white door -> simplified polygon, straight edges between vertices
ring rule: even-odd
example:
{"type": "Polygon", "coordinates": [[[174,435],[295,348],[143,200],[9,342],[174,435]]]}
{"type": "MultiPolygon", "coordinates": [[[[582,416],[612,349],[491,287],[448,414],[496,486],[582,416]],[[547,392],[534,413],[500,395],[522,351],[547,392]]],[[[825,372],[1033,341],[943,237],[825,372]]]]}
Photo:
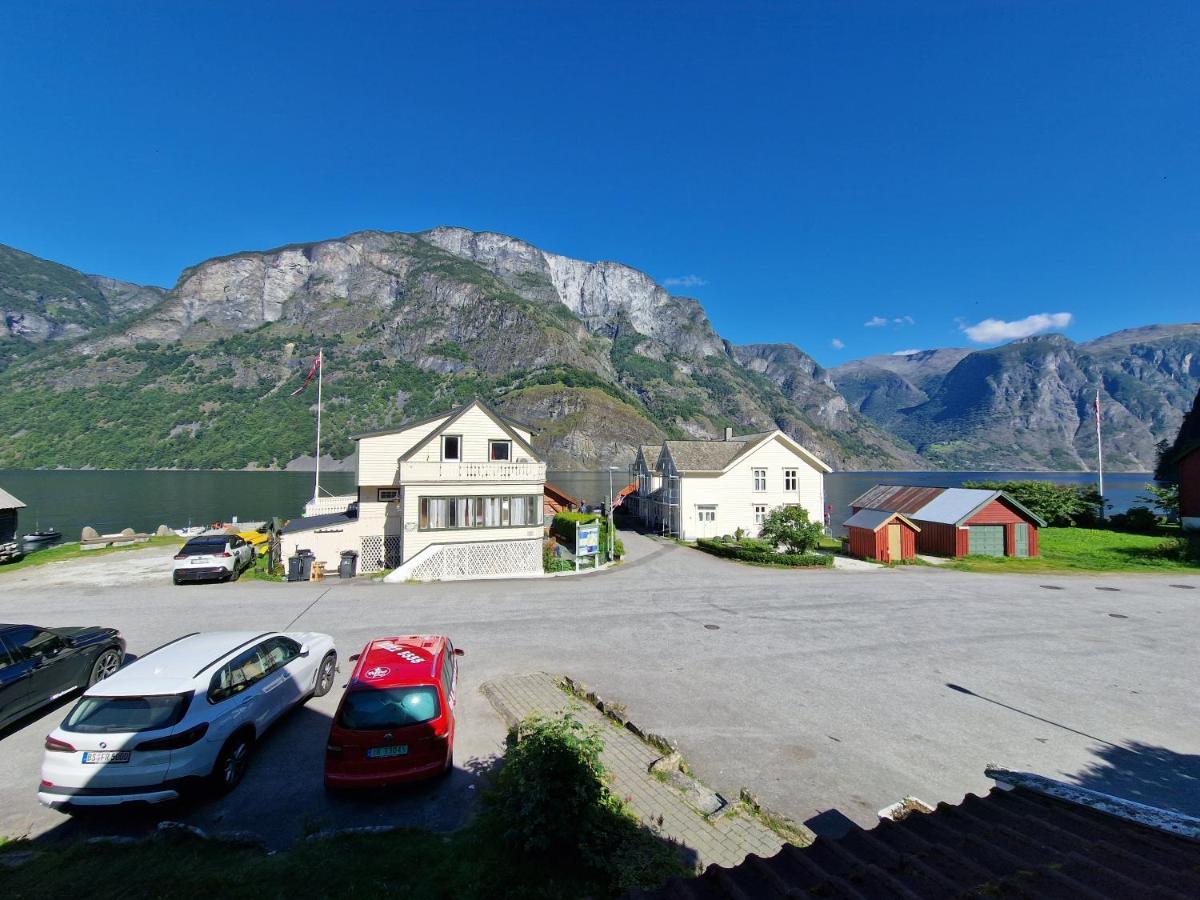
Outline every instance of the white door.
{"type": "Polygon", "coordinates": [[[702,538],[710,538],[715,536],[716,524],[716,513],[717,507],[714,505],[702,505],[697,507],[698,536],[702,538]]]}

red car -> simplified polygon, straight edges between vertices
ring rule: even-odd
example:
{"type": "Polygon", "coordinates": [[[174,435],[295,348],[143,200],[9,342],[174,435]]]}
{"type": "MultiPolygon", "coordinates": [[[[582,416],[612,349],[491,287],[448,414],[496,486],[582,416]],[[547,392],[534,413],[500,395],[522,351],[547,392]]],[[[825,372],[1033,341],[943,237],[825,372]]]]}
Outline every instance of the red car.
{"type": "Polygon", "coordinates": [[[410,635],[373,640],[357,657],[357,663],[335,715],[326,748],[325,779],[326,788],[380,787],[429,778],[452,770],[458,661],[463,651],[454,647],[448,638],[438,635],[410,635]]]}

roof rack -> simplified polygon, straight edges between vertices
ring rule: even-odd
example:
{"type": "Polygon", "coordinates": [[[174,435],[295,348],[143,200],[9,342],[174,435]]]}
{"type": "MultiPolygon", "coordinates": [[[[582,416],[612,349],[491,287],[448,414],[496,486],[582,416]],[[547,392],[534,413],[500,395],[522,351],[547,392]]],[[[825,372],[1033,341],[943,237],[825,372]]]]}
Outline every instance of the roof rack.
{"type": "Polygon", "coordinates": [[[274,632],[265,632],[254,637],[237,646],[231,650],[226,651],[199,669],[193,677],[198,677],[205,671],[227,657],[273,633],[274,632]]]}

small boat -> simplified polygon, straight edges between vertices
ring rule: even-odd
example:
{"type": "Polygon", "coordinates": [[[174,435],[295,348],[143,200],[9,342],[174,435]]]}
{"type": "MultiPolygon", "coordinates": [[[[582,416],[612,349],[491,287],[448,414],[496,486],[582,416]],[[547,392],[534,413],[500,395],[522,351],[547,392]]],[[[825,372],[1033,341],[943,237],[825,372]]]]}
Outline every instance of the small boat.
{"type": "Polygon", "coordinates": [[[42,544],[49,543],[62,539],[62,532],[52,528],[45,530],[38,530],[34,532],[22,535],[22,539],[25,544],[42,544]]]}
{"type": "Polygon", "coordinates": [[[175,529],[174,532],[177,536],[184,537],[193,537],[203,534],[206,529],[202,526],[190,526],[185,528],[175,529]]]}

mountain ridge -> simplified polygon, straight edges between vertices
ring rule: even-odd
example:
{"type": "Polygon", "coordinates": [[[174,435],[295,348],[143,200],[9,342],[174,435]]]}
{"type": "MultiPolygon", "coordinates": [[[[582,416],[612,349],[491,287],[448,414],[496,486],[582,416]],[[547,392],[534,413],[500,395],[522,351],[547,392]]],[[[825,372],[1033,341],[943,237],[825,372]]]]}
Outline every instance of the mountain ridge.
{"type": "Polygon", "coordinates": [[[1088,385],[1100,383],[1115,446],[1113,467],[1148,469],[1156,442],[1174,434],[1200,379],[1200,324],[1125,329],[1081,344],[1050,335],[983,350],[944,348],[855,360],[827,370],[792,343],[733,344],[719,335],[698,300],[671,294],[645,273],[617,262],[575,260],[504,234],[442,226],[415,233],[362,230],[340,237],[226,254],[186,267],[170,291],[97,278],[24,254],[27,271],[0,270],[0,297],[29,297],[29,280],[45,269],[78,291],[77,304],[63,303],[69,319],[105,289],[104,312],[32,357],[35,339],[9,334],[0,351],[24,341],[0,377],[0,421],[20,423],[0,446],[0,466],[121,464],[172,467],[283,467],[311,454],[311,409],[284,389],[321,345],[325,347],[328,451],[342,458],[353,450],[348,434],[395,423],[478,395],[537,426],[552,466],[626,463],[636,446],[670,437],[717,437],[726,425],[751,432],[778,426],[840,468],[1086,468],[1088,385]]]}

